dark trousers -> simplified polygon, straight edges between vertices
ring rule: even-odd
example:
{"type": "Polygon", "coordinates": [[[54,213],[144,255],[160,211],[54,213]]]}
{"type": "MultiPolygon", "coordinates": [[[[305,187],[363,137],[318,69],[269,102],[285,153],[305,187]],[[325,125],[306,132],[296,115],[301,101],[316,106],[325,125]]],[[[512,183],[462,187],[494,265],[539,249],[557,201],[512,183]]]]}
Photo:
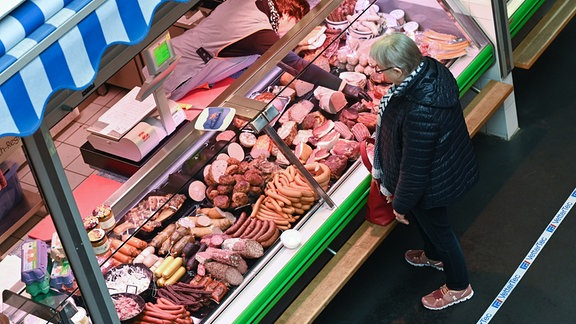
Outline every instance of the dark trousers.
{"type": "Polygon", "coordinates": [[[461,290],[466,289],[469,284],[468,272],[464,255],[459,242],[449,223],[446,207],[441,207],[430,209],[423,209],[419,207],[415,207],[411,212],[412,219],[418,226],[424,241],[424,249],[426,256],[430,259],[443,262],[444,270],[446,277],[446,284],[449,289],[454,290],[461,290]]]}

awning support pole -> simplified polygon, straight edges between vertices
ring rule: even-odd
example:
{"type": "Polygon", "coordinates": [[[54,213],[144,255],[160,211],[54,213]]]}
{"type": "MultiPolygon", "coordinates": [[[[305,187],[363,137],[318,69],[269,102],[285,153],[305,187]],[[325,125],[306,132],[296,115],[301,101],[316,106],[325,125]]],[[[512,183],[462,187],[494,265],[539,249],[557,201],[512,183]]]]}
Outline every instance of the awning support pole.
{"type": "Polygon", "coordinates": [[[75,278],[81,291],[83,300],[89,312],[93,323],[99,324],[120,323],[93,250],[89,240],[80,214],[48,127],[43,122],[33,135],[22,138],[26,155],[40,192],[48,209],[74,273],[75,278]]]}

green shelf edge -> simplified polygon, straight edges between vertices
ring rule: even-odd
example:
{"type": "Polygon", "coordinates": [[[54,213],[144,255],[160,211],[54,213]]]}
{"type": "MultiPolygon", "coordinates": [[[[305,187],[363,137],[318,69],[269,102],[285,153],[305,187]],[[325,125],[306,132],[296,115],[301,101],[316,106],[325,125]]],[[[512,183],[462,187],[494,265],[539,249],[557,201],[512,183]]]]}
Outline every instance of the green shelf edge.
{"type": "Polygon", "coordinates": [[[509,21],[509,26],[510,34],[511,38],[515,37],[519,31],[541,6],[545,0],[525,0],[521,6],[510,16],[509,21]]]}
{"type": "Polygon", "coordinates": [[[482,75],[494,64],[494,49],[492,45],[488,44],[483,48],[469,65],[462,72],[456,79],[460,90],[460,97],[462,97],[478,79],[482,75]]]}

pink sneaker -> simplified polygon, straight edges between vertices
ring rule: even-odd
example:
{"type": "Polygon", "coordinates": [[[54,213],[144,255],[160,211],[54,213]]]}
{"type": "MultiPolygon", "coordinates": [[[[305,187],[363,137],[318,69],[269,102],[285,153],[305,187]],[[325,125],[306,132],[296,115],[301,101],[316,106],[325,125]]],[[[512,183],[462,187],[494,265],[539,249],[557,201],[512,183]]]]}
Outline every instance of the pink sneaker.
{"type": "Polygon", "coordinates": [[[425,296],[421,299],[423,306],[428,309],[433,310],[440,310],[446,308],[450,306],[467,300],[471,298],[474,293],[470,285],[464,290],[450,290],[446,285],[440,286],[440,288],[425,296]]]}
{"type": "Polygon", "coordinates": [[[414,266],[420,267],[429,266],[438,270],[443,271],[443,262],[439,261],[428,259],[423,250],[408,250],[405,254],[405,260],[410,264],[414,266]]]}

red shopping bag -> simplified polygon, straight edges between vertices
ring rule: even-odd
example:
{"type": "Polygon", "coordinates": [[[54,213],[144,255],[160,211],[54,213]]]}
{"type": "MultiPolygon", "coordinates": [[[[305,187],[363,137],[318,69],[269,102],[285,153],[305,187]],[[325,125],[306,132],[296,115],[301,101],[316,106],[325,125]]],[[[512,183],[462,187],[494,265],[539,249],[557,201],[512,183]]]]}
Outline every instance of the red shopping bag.
{"type": "MultiPolygon", "coordinates": [[[[375,224],[385,226],[395,219],[391,202],[388,202],[388,198],[380,192],[380,185],[378,181],[374,179],[372,179],[367,200],[367,211],[366,220],[375,224]]],[[[372,164],[368,156],[367,148],[367,144],[374,144],[374,138],[368,138],[360,143],[360,148],[362,160],[367,169],[371,172],[372,168],[372,164]]]]}

